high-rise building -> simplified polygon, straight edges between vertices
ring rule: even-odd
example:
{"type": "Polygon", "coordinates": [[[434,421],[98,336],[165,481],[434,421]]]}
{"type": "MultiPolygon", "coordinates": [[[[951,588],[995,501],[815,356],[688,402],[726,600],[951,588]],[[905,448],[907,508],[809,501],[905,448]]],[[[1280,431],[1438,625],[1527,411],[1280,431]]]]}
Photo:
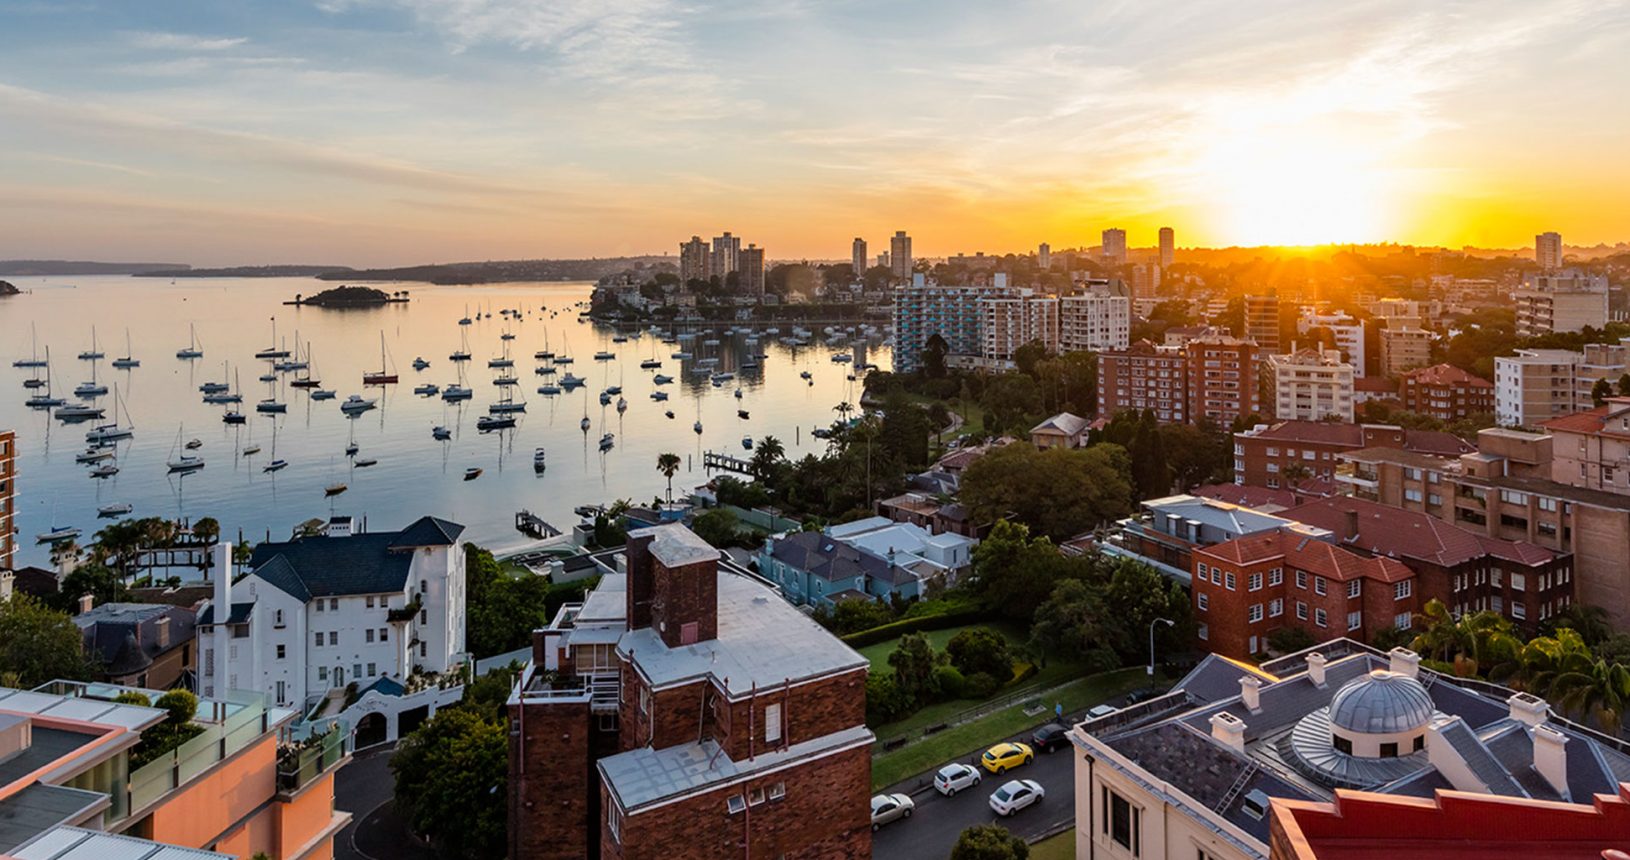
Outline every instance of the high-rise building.
{"type": "Polygon", "coordinates": [[[738,270],[739,263],[739,256],[741,245],[740,237],[733,236],[730,232],[726,231],[722,236],[715,237],[712,243],[710,267],[710,275],[719,277],[722,281],[729,274],[738,270]]]}
{"type": "Polygon", "coordinates": [[[1523,287],[1514,292],[1518,337],[1532,337],[1545,334],[1579,331],[1587,327],[1603,328],[1608,320],[1609,300],[1608,282],[1606,276],[1590,274],[1577,269],[1556,270],[1551,270],[1526,278],[1523,287]]]}
{"type": "Polygon", "coordinates": [[[1549,270],[1561,268],[1563,260],[1563,251],[1562,238],[1558,232],[1547,232],[1536,235],[1536,261],[1542,270],[1549,270]]]}
{"type": "Polygon", "coordinates": [[[1228,427],[1240,416],[1261,415],[1259,355],[1261,349],[1248,340],[1223,336],[1204,336],[1189,341],[1182,347],[1186,360],[1186,384],[1187,412],[1189,420],[1197,422],[1205,417],[1220,427],[1228,427]]]}
{"type": "Polygon", "coordinates": [[[1189,419],[1186,410],[1185,357],[1182,349],[1154,345],[1145,339],[1121,350],[1099,353],[1098,358],[1097,395],[1097,415],[1108,418],[1123,410],[1152,410],[1160,423],[1184,423],[1189,419]]]}
{"type": "Polygon", "coordinates": [[[679,264],[681,284],[687,284],[693,280],[705,281],[709,278],[710,254],[709,244],[698,236],[693,235],[691,239],[680,244],[679,264]]]}
{"type": "Polygon", "coordinates": [[[1062,352],[1124,350],[1129,346],[1130,324],[1130,300],[1119,283],[1099,282],[1088,284],[1085,291],[1060,297],[1059,347],[1062,352]]]}
{"type": "Polygon", "coordinates": [[[880,252],[876,257],[875,265],[879,267],[888,268],[892,269],[891,264],[891,260],[889,252],[880,252]]]}
{"type": "Polygon", "coordinates": [[[855,278],[861,278],[867,269],[868,251],[867,243],[863,238],[857,237],[852,242],[852,267],[855,278]]]}
{"type": "Polygon", "coordinates": [[[1039,344],[1050,353],[1057,353],[1059,344],[1059,297],[1039,294],[1029,289],[1022,289],[1012,296],[990,296],[979,299],[981,359],[990,366],[1005,369],[1015,368],[1014,357],[1020,347],[1033,343],[1039,344]]]}
{"type": "Polygon", "coordinates": [[[1264,407],[1271,410],[1279,421],[1325,421],[1332,416],[1343,422],[1353,422],[1354,410],[1353,366],[1341,360],[1340,351],[1331,349],[1303,349],[1291,354],[1271,355],[1265,359],[1263,378],[1266,389],[1263,394],[1264,407]]]}
{"type": "Polygon", "coordinates": [[[1304,307],[1299,312],[1297,331],[1299,341],[1311,347],[1318,338],[1311,336],[1316,329],[1329,332],[1331,343],[1342,352],[1344,359],[1353,365],[1355,378],[1365,378],[1368,359],[1366,322],[1342,313],[1318,313],[1304,307]]]}
{"type": "Polygon", "coordinates": [[[1159,265],[1163,268],[1171,266],[1174,262],[1175,252],[1175,237],[1173,228],[1163,226],[1159,231],[1159,265]]]}
{"type": "Polygon", "coordinates": [[[1127,256],[1126,234],[1124,230],[1119,228],[1110,228],[1102,231],[1102,255],[1105,263],[1109,265],[1120,265],[1126,262],[1127,256]]]}
{"type": "Polygon", "coordinates": [[[1434,339],[1432,331],[1416,328],[1384,328],[1379,331],[1381,372],[1386,376],[1400,376],[1407,371],[1428,366],[1430,362],[1431,345],[1434,339]]]}
{"type": "Polygon", "coordinates": [[[899,280],[907,280],[911,278],[913,264],[912,249],[912,240],[904,230],[899,230],[890,239],[890,264],[893,276],[899,280]]]}
{"type": "Polygon", "coordinates": [[[1051,266],[1051,253],[1050,244],[1044,242],[1039,245],[1037,256],[1037,263],[1039,268],[1043,270],[1049,270],[1051,266]]]}
{"type": "MultiPolygon", "coordinates": [[[[0,429],[0,571],[10,571],[14,569],[15,540],[14,536],[16,439],[14,430],[0,429]]],[[[7,595],[0,594],[0,600],[7,595]]]]}
{"type": "Polygon", "coordinates": [[[1243,336],[1256,342],[1265,352],[1270,354],[1279,353],[1282,349],[1289,348],[1290,344],[1282,342],[1280,336],[1280,302],[1276,294],[1246,295],[1244,299],[1245,332],[1243,336]]]}
{"type": "Polygon", "coordinates": [[[922,354],[932,336],[937,335],[946,342],[948,356],[972,358],[982,355],[984,344],[981,335],[980,300],[987,298],[1010,298],[1019,296],[1018,289],[1006,286],[1005,277],[998,277],[992,286],[942,286],[923,283],[899,287],[895,292],[894,315],[896,342],[893,354],[895,372],[912,372],[920,367],[922,354]]]}
{"type": "Polygon", "coordinates": [[[1161,281],[1161,268],[1156,265],[1144,263],[1133,265],[1132,278],[1132,291],[1134,299],[1152,299],[1157,297],[1161,281]]]}
{"type": "Polygon", "coordinates": [[[751,243],[747,248],[740,251],[738,258],[738,282],[740,292],[750,296],[762,296],[765,290],[765,264],[764,249],[751,243]]]}

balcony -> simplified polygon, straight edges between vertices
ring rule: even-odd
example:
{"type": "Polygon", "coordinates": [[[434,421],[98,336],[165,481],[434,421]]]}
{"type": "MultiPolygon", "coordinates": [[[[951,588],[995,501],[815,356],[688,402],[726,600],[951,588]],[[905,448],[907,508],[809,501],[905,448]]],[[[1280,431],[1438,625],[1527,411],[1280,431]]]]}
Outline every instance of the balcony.
{"type": "Polygon", "coordinates": [[[280,796],[293,795],[343,764],[349,758],[351,732],[343,720],[326,721],[320,732],[307,723],[302,732],[290,732],[280,741],[277,764],[277,788],[280,796]]]}
{"type": "Polygon", "coordinates": [[[1379,490],[1379,474],[1372,469],[1368,469],[1349,463],[1337,467],[1334,474],[1334,480],[1354,486],[1356,495],[1358,489],[1369,490],[1372,494],[1370,498],[1379,490]]]}

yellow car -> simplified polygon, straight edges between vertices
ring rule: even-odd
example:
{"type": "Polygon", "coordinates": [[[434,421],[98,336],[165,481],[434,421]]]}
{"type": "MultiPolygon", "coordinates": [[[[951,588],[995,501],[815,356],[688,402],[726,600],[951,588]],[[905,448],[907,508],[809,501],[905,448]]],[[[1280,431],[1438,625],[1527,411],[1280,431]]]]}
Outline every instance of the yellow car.
{"type": "Polygon", "coordinates": [[[1031,747],[1022,743],[1007,742],[993,746],[984,753],[981,763],[985,770],[995,774],[1002,774],[1011,768],[1033,762],[1033,751],[1031,747]]]}

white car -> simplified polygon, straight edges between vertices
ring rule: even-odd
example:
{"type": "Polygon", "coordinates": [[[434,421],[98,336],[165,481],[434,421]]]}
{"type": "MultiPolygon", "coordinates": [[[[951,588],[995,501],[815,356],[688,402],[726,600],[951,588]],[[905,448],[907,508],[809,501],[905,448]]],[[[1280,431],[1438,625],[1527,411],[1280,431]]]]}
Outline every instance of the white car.
{"type": "Polygon", "coordinates": [[[871,813],[872,829],[875,831],[883,825],[899,819],[910,817],[914,809],[914,802],[910,797],[904,794],[887,794],[874,796],[871,800],[871,813]]]}
{"type": "Polygon", "coordinates": [[[936,774],[934,782],[936,789],[943,795],[947,797],[953,796],[960,790],[979,785],[981,781],[981,774],[976,768],[964,763],[952,763],[941,768],[936,774]]]}
{"type": "Polygon", "coordinates": [[[1006,817],[1028,806],[1041,802],[1045,793],[1041,785],[1032,780],[1010,780],[989,797],[989,806],[1000,816],[1006,817]]]}
{"type": "Polygon", "coordinates": [[[1087,720],[1098,719],[1114,713],[1119,709],[1106,704],[1101,704],[1090,709],[1087,713],[1087,720]]]}

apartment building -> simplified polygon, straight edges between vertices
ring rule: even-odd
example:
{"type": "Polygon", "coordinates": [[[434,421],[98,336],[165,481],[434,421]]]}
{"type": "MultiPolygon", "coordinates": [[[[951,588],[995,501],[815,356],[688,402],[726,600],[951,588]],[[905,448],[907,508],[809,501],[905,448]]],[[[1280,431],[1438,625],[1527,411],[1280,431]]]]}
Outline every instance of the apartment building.
{"type": "Polygon", "coordinates": [[[1540,426],[1552,435],[1552,467],[1550,477],[1559,483],[1630,496],[1630,397],[1612,397],[1602,406],[1546,422],[1540,426]]]}
{"type": "Polygon", "coordinates": [[[1282,304],[1280,298],[1275,294],[1244,296],[1245,328],[1244,337],[1255,342],[1267,354],[1275,354],[1291,348],[1299,316],[1299,310],[1294,303],[1287,301],[1282,304]]]}
{"type": "Polygon", "coordinates": [[[709,274],[722,280],[729,274],[738,270],[741,238],[727,231],[713,239],[710,253],[709,274]]]}
{"type": "Polygon", "coordinates": [[[1097,414],[1109,418],[1121,410],[1152,410],[1161,423],[1183,423],[1191,419],[1187,407],[1187,357],[1182,349],[1156,346],[1145,339],[1121,351],[1103,352],[1098,355],[1097,414]]]}
{"type": "Polygon", "coordinates": [[[1330,540],[1333,535],[1326,530],[1306,526],[1276,514],[1237,504],[1194,495],[1178,495],[1142,502],[1143,512],[1117,523],[1117,532],[1102,546],[1108,554],[1132,558],[1150,565],[1168,577],[1186,586],[1192,586],[1195,554],[1201,549],[1250,535],[1282,531],[1310,540],[1330,540]]]}
{"type": "Polygon", "coordinates": [[[1552,419],[1575,412],[1579,406],[1576,375],[1581,355],[1567,350],[1535,349],[1521,349],[1512,356],[1495,357],[1496,420],[1506,427],[1534,427],[1552,419]]]}
{"type": "Polygon", "coordinates": [[[1182,348],[1185,359],[1187,414],[1190,420],[1209,419],[1218,426],[1227,427],[1240,417],[1261,414],[1263,408],[1258,384],[1260,348],[1249,340],[1223,336],[1206,336],[1190,340],[1182,348]]]}
{"type": "Polygon", "coordinates": [[[914,372],[920,368],[922,355],[930,338],[936,334],[946,342],[948,355],[977,359],[983,348],[981,325],[981,299],[1017,298],[1020,290],[1007,286],[1005,275],[999,274],[991,286],[944,286],[926,283],[921,277],[914,285],[896,288],[894,295],[894,313],[895,333],[894,364],[896,372],[914,372]]]}
{"type": "Polygon", "coordinates": [[[912,238],[903,230],[898,230],[890,239],[890,249],[887,255],[887,262],[883,265],[888,265],[894,278],[900,281],[907,281],[912,277],[912,273],[914,261],[912,249],[912,238]]]}
{"type": "Polygon", "coordinates": [[[1512,294],[1516,310],[1517,333],[1519,337],[1532,337],[1555,332],[1577,332],[1587,327],[1602,328],[1608,320],[1609,294],[1607,278],[1603,275],[1593,275],[1578,269],[1564,269],[1555,271],[1548,270],[1525,277],[1524,285],[1512,294]]]}
{"type": "Polygon", "coordinates": [[[1039,344],[1050,353],[1057,353],[1059,345],[1059,297],[1039,294],[1029,289],[1019,289],[1012,295],[983,297],[977,301],[979,334],[981,341],[980,356],[986,366],[998,369],[1012,369],[1016,367],[1014,356],[1021,347],[1033,343],[1039,344]]]}
{"type": "Polygon", "coordinates": [[[707,281],[711,274],[711,253],[709,244],[694,234],[690,240],[679,243],[679,274],[682,284],[689,284],[692,280],[707,281]]]}
{"type": "Polygon", "coordinates": [[[1493,414],[1496,409],[1495,387],[1493,383],[1448,364],[1439,364],[1406,372],[1399,377],[1397,396],[1406,410],[1433,417],[1445,422],[1452,422],[1479,414],[1493,414]]]}
{"type": "Polygon", "coordinates": [[[875,739],[864,723],[866,660],[785,601],[760,580],[720,568],[720,552],[675,523],[631,532],[625,555],[626,573],[609,574],[578,604],[569,604],[535,637],[534,656],[510,697],[509,856],[532,858],[708,858],[724,856],[869,857],[870,747],[875,739]]]}
{"type": "Polygon", "coordinates": [[[1290,421],[1257,427],[1234,434],[1235,484],[1273,488],[1290,487],[1289,476],[1305,470],[1307,477],[1330,479],[1335,477],[1342,453],[1372,447],[1394,448],[1436,458],[1452,458],[1475,451],[1475,447],[1447,432],[1407,430],[1393,425],[1290,421]]]}
{"type": "Polygon", "coordinates": [[[1427,366],[1431,358],[1431,346],[1435,335],[1430,331],[1418,328],[1384,328],[1379,330],[1380,358],[1381,374],[1388,376],[1399,376],[1411,370],[1427,366]]]}
{"type": "Polygon", "coordinates": [[[1498,609],[1514,619],[1516,611],[1543,620],[1574,600],[1606,609],[1616,626],[1630,625],[1630,520],[1630,499],[1618,494],[1552,481],[1552,436],[1496,429],[1479,433],[1479,450],[1452,461],[1425,460],[1407,451],[1368,449],[1343,453],[1342,458],[1351,468],[1351,477],[1343,479],[1378,502],[1422,512],[1489,537],[1528,543],[1572,555],[1572,570],[1556,574],[1573,581],[1573,593],[1551,600],[1526,599],[1514,613],[1511,603],[1496,604],[1492,599],[1472,608],[1498,609]]]}
{"type": "Polygon", "coordinates": [[[83,635],[85,652],[97,664],[96,680],[122,685],[163,690],[175,688],[197,689],[196,667],[195,612],[190,608],[168,604],[111,602],[82,611],[71,619],[83,635]]]}
{"type": "MultiPolygon", "coordinates": [[[[1576,810],[1581,819],[1594,816],[1597,795],[1618,796],[1620,776],[1630,765],[1619,741],[1556,716],[1542,698],[1420,669],[1420,656],[1400,647],[1383,654],[1344,637],[1252,668],[1209,656],[1168,695],[1076,725],[1068,734],[1075,748],[1075,856],[1107,860],[1258,860],[1288,849],[1273,839],[1270,810],[1276,802],[1328,803],[1350,788],[1409,800],[1410,810],[1430,810],[1446,791],[1470,793],[1484,800],[1542,801],[1546,810],[1576,810]]],[[[1486,833],[1494,837],[1522,830],[1526,817],[1486,821],[1486,833]]],[[[1420,857],[1449,855],[1400,853],[1389,841],[1381,850],[1339,855],[1346,857],[1420,857]]],[[[1478,844],[1467,855],[1485,856],[1478,844]]]]}
{"type": "Polygon", "coordinates": [[[255,545],[247,574],[235,582],[220,576],[214,582],[214,594],[197,619],[202,659],[200,685],[206,696],[237,689],[255,690],[279,705],[303,708],[353,682],[365,686],[384,678],[399,684],[416,673],[439,674],[460,668],[465,658],[465,545],[462,525],[424,516],[400,531],[376,532],[354,531],[350,517],[333,517],[321,534],[255,545]]]}
{"type": "Polygon", "coordinates": [[[1345,313],[1319,313],[1310,308],[1302,308],[1297,323],[1297,334],[1305,341],[1310,341],[1305,335],[1320,330],[1328,332],[1334,347],[1340,351],[1344,360],[1353,366],[1355,378],[1365,378],[1368,361],[1367,327],[1364,321],[1356,319],[1345,313]]]}
{"type": "Polygon", "coordinates": [[[16,462],[17,456],[15,430],[0,429],[0,601],[10,596],[10,572],[15,569],[15,542],[16,462]]]}
{"type": "Polygon", "coordinates": [[[746,249],[739,249],[737,257],[738,287],[740,292],[748,296],[763,296],[765,289],[765,250],[755,244],[750,244],[746,249]]]}
{"type": "Polygon", "coordinates": [[[1351,422],[1354,415],[1353,366],[1342,360],[1339,351],[1328,349],[1303,349],[1293,353],[1267,356],[1262,367],[1263,407],[1280,421],[1296,420],[1319,421],[1330,419],[1351,422]]]}
{"type": "Polygon", "coordinates": [[[199,700],[196,714],[183,727],[193,737],[177,746],[164,740],[179,729],[168,724],[169,712],[155,705],[163,690],[57,681],[26,692],[0,686],[0,690],[0,855],[35,860],[42,858],[248,858],[259,853],[285,860],[322,860],[333,856],[333,838],[352,818],[334,807],[334,775],[349,759],[349,732],[343,724],[295,729],[299,711],[275,707],[263,697],[243,692],[199,700]],[[144,699],[144,705],[115,700],[122,695],[144,699]]]}
{"type": "Polygon", "coordinates": [[[1059,297],[1059,320],[1058,349],[1063,352],[1078,351],[1100,352],[1125,349],[1129,346],[1131,303],[1123,286],[1116,282],[1088,283],[1083,291],[1059,297]]]}
{"type": "Polygon", "coordinates": [[[947,586],[970,567],[972,551],[978,541],[953,532],[934,533],[930,526],[876,516],[828,528],[822,532],[796,532],[768,537],[758,556],[759,572],[780,588],[785,599],[794,604],[832,607],[845,599],[881,600],[922,598],[931,585],[947,586]]]}

